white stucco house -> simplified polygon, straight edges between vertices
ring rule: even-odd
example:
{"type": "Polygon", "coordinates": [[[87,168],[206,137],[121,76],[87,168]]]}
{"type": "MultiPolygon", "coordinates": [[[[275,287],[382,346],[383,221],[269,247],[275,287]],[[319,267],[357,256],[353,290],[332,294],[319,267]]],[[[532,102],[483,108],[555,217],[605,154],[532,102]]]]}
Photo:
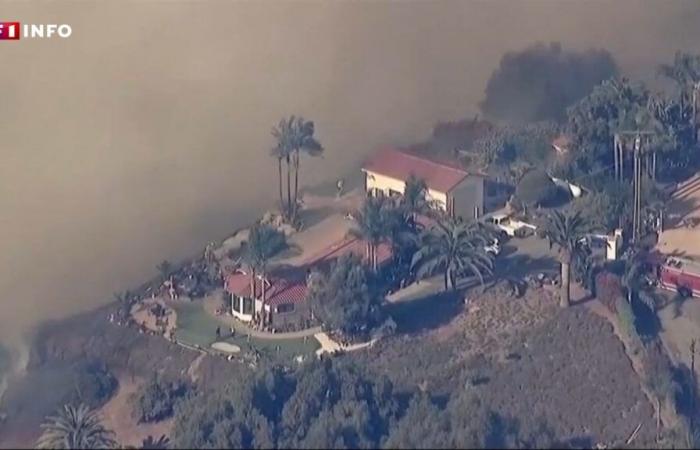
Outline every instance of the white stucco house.
{"type": "Polygon", "coordinates": [[[465,218],[479,218],[484,212],[484,174],[470,173],[461,168],[434,161],[393,148],[384,148],[375,154],[368,162],[363,165],[362,170],[365,174],[365,190],[371,195],[399,196],[403,194],[405,187],[406,181],[412,174],[426,182],[428,188],[427,199],[432,201],[442,210],[454,216],[459,216],[465,218]]]}

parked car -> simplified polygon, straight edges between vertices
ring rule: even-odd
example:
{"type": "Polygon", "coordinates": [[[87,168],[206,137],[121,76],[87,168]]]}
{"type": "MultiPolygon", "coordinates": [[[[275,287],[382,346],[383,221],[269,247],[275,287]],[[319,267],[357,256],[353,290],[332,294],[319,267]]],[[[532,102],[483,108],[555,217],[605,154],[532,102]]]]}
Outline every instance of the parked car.
{"type": "Polygon", "coordinates": [[[498,238],[494,238],[491,243],[491,244],[484,247],[485,252],[493,255],[494,257],[499,255],[501,251],[500,242],[498,238]]]}
{"type": "Polygon", "coordinates": [[[506,214],[495,214],[487,217],[486,221],[497,228],[499,230],[503,232],[508,236],[513,237],[523,237],[538,228],[534,225],[512,218],[506,214]]]}

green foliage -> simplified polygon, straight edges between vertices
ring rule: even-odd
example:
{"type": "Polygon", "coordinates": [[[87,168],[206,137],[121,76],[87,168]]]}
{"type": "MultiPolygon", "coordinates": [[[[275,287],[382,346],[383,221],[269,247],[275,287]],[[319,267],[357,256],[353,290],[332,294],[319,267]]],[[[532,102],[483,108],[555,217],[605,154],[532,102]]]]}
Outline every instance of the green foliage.
{"type": "Polygon", "coordinates": [[[41,425],[42,433],[37,442],[36,448],[45,449],[107,449],[117,447],[113,432],[105,428],[96,413],[88,408],[84,403],[78,406],[66,405],[58,411],[56,415],[50,417],[41,425]]]}
{"type": "Polygon", "coordinates": [[[178,407],[172,434],[173,447],[179,448],[376,448],[398,412],[399,406],[391,384],[385,379],[369,380],[352,367],[341,367],[327,360],[313,362],[303,366],[294,373],[284,373],[277,369],[267,370],[264,374],[234,380],[226,386],[213,387],[211,391],[193,396],[178,407]]]}
{"type": "Polygon", "coordinates": [[[561,269],[561,282],[560,305],[563,307],[568,307],[570,302],[570,263],[581,256],[582,249],[581,240],[589,230],[589,225],[579,212],[571,214],[566,214],[556,210],[548,215],[542,230],[551,247],[556,246],[558,250],[561,269]]]}
{"type": "Polygon", "coordinates": [[[390,200],[385,197],[368,197],[363,204],[361,209],[355,215],[355,227],[350,231],[353,235],[364,240],[373,245],[377,245],[387,239],[390,233],[390,229],[391,219],[388,213],[394,208],[390,200]]]}
{"type": "Polygon", "coordinates": [[[401,418],[392,428],[383,446],[385,448],[447,448],[450,442],[449,416],[435,405],[429,395],[421,392],[412,398],[407,409],[401,418]]]}
{"type": "Polygon", "coordinates": [[[592,290],[594,287],[594,277],[598,267],[591,249],[588,245],[582,245],[580,251],[575,253],[572,263],[572,269],[576,282],[580,283],[585,289],[592,290]]]}
{"type": "Polygon", "coordinates": [[[445,291],[449,288],[456,289],[458,279],[465,276],[476,275],[483,284],[483,275],[491,275],[493,268],[493,257],[484,250],[490,239],[491,233],[478,222],[449,218],[438,221],[435,225],[421,235],[420,247],[413,256],[412,265],[418,278],[424,278],[439,273],[443,274],[445,291]]]}
{"type": "Polygon", "coordinates": [[[627,300],[623,297],[618,297],[615,302],[615,308],[619,324],[623,332],[631,339],[638,337],[635,322],[635,316],[631,306],[627,300]]]}
{"type": "Polygon", "coordinates": [[[560,254],[560,258],[566,262],[570,262],[575,253],[581,250],[581,240],[590,229],[588,222],[584,219],[580,213],[576,212],[569,214],[554,210],[548,216],[543,228],[545,236],[551,245],[557,247],[560,254]]]}
{"type": "Polygon", "coordinates": [[[271,131],[276,143],[271,152],[271,156],[275,157],[278,162],[278,176],[280,204],[285,217],[290,220],[295,220],[298,208],[298,181],[300,162],[302,152],[311,156],[320,156],[324,150],[321,144],[315,137],[315,126],[313,121],[306,120],[302,117],[293,115],[280,121],[271,131]],[[284,197],[282,167],[283,161],[286,166],[287,175],[286,192],[286,202],[284,197]],[[291,174],[292,170],[294,174],[294,187],[291,183],[291,174]]]}
{"type": "Polygon", "coordinates": [[[134,405],[134,412],[139,422],[156,422],[167,418],[173,415],[176,403],[184,397],[188,391],[188,387],[184,382],[178,381],[166,381],[154,376],[150,381],[142,386],[136,394],[134,405]]]}
{"type": "Polygon", "coordinates": [[[313,273],[309,282],[308,300],[316,317],[327,327],[332,330],[338,330],[346,337],[365,337],[372,327],[378,325],[381,316],[379,295],[372,283],[371,275],[361,263],[359,257],[352,255],[345,255],[335,262],[328,276],[318,272],[313,273]]]}
{"type": "Polygon", "coordinates": [[[118,387],[118,381],[108,369],[106,365],[100,361],[94,360],[82,363],[75,368],[76,380],[76,390],[73,396],[67,401],[70,403],[75,403],[79,402],[84,403],[90,408],[96,408],[104,404],[116,391],[118,387]]]}
{"type": "Polygon", "coordinates": [[[574,139],[574,146],[577,152],[575,166],[576,173],[588,173],[612,162],[612,146],[614,134],[618,131],[634,129],[639,125],[638,120],[649,99],[649,93],[645,87],[638,83],[632,83],[627,78],[606,80],[594,88],[592,92],[567,111],[569,129],[574,139]]]}
{"type": "Polygon", "coordinates": [[[169,448],[170,441],[168,437],[164,435],[162,435],[157,439],[152,436],[148,436],[147,438],[142,441],[140,448],[142,450],[165,450],[169,448]]]}
{"type": "Polygon", "coordinates": [[[411,174],[405,183],[404,192],[400,200],[400,206],[406,214],[412,217],[417,214],[426,214],[430,212],[433,205],[428,201],[427,196],[428,188],[424,179],[416,177],[414,174],[411,174]]]}
{"type": "Polygon", "coordinates": [[[623,289],[620,277],[608,271],[604,271],[597,274],[595,283],[596,295],[599,301],[605,305],[612,313],[617,313],[616,304],[617,300],[623,297],[623,289]]]}
{"type": "Polygon", "coordinates": [[[469,166],[485,168],[492,177],[515,183],[520,179],[525,171],[532,167],[544,167],[552,154],[551,142],[560,132],[559,126],[551,122],[538,122],[518,125],[510,124],[496,126],[475,141],[469,154],[469,166]]]}
{"type": "Polygon", "coordinates": [[[675,397],[681,388],[678,383],[674,380],[673,373],[673,366],[658,340],[646,348],[643,356],[644,381],[649,388],[656,396],[662,404],[664,403],[670,407],[675,409],[675,397]]]}
{"type": "Polygon", "coordinates": [[[249,266],[257,270],[264,270],[269,260],[274,256],[287,247],[286,237],[281,231],[267,224],[256,224],[250,230],[249,238],[245,247],[244,259],[249,266]]]}
{"type": "Polygon", "coordinates": [[[516,187],[515,194],[518,199],[526,205],[531,206],[543,205],[555,198],[559,191],[558,187],[554,183],[544,170],[540,169],[534,169],[525,173],[520,180],[516,187]]]}
{"type": "Polygon", "coordinates": [[[614,229],[631,221],[632,195],[632,190],[629,183],[623,183],[610,180],[600,186],[600,190],[590,192],[580,198],[576,199],[573,205],[574,211],[578,212],[591,224],[592,228],[603,233],[607,233],[614,229]]]}
{"type": "Polygon", "coordinates": [[[403,226],[407,224],[407,218],[403,208],[397,208],[391,200],[385,197],[368,197],[363,204],[361,210],[355,213],[355,225],[350,231],[351,235],[363,240],[368,244],[367,249],[367,258],[370,265],[375,272],[378,268],[378,263],[376,251],[378,245],[389,240],[393,240],[396,243],[403,226]]]}

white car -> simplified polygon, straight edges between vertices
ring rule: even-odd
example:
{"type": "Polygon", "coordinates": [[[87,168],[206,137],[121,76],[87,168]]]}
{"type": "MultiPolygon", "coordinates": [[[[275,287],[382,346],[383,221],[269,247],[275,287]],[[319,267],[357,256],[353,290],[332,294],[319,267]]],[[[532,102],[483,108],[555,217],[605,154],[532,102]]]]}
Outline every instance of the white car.
{"type": "Polygon", "coordinates": [[[488,253],[492,254],[493,256],[497,256],[500,254],[501,250],[499,239],[495,238],[494,239],[491,244],[484,247],[485,252],[488,253]]]}
{"type": "Polygon", "coordinates": [[[528,232],[535,231],[537,227],[534,225],[518,220],[512,218],[505,214],[494,214],[487,218],[486,221],[500,230],[508,236],[513,237],[524,237],[528,232]]]}

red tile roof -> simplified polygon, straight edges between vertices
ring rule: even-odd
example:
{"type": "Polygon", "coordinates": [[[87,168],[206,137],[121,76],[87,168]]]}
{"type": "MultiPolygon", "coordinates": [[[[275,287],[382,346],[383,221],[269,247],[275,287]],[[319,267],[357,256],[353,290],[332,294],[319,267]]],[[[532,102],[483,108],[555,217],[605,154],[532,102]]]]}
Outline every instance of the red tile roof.
{"type": "Polygon", "coordinates": [[[374,155],[370,161],[363,166],[363,170],[373,172],[396,179],[405,181],[412,174],[420,178],[424,179],[429,188],[444,193],[448,192],[455,187],[470,174],[461,169],[433,161],[392,148],[384,148],[374,155]]]}
{"type": "MultiPolygon", "coordinates": [[[[348,253],[353,253],[365,259],[366,255],[365,248],[365,241],[349,237],[331,245],[314,257],[309,259],[310,262],[303,267],[299,267],[274,270],[267,278],[269,284],[266,288],[266,303],[273,306],[292,303],[299,303],[305,300],[307,291],[306,280],[307,269],[321,265],[348,253]]],[[[245,297],[250,297],[250,275],[242,272],[230,274],[226,281],[226,290],[235,295],[245,297]]],[[[377,259],[380,266],[390,260],[392,253],[390,245],[384,243],[377,246],[377,259]]],[[[261,280],[256,278],[256,291],[259,296],[262,291],[261,280]]]]}
{"type": "MultiPolygon", "coordinates": [[[[347,237],[331,245],[309,259],[308,265],[315,265],[338,258],[343,255],[352,253],[366,260],[366,241],[352,237],[347,237]]],[[[378,264],[381,265],[391,258],[392,254],[390,244],[382,243],[376,249],[378,264]]]]}
{"type": "MultiPolygon", "coordinates": [[[[266,303],[273,306],[281,304],[296,303],[304,301],[306,297],[306,281],[305,276],[300,273],[293,274],[289,273],[282,276],[272,273],[267,279],[269,284],[266,288],[266,303]]],[[[226,285],[227,291],[235,295],[246,297],[250,297],[250,275],[238,272],[233,274],[228,277],[226,285]]],[[[262,291],[261,279],[256,277],[256,291],[259,296],[262,291]]]]}

